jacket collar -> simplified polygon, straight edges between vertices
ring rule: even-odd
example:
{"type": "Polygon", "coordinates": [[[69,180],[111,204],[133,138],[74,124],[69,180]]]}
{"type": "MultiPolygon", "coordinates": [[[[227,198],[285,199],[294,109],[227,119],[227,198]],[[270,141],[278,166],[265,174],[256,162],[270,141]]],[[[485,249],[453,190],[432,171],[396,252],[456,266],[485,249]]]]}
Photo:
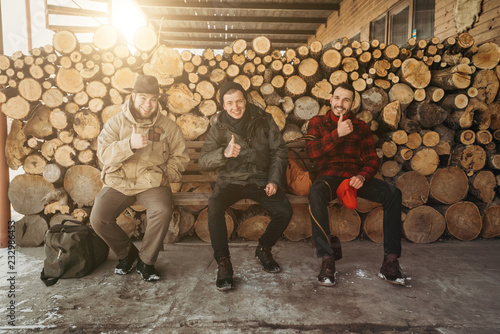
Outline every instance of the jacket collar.
{"type": "MultiPolygon", "coordinates": [[[[330,109],[325,116],[327,117],[327,119],[333,122],[337,123],[339,119],[339,117],[335,116],[335,115],[331,109],[330,109]]],[[[347,118],[343,118],[346,119],[354,119],[354,113],[353,115],[352,111],[349,111],[348,115],[347,113],[347,118]]]]}

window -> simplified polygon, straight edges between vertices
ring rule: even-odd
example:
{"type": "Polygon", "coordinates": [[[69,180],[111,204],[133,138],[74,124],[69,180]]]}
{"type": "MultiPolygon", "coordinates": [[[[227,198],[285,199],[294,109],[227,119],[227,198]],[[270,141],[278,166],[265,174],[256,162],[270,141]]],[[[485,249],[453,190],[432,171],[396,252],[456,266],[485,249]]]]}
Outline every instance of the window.
{"type": "Polygon", "coordinates": [[[385,14],[370,23],[370,39],[376,39],[381,42],[392,43],[402,46],[406,43],[408,39],[412,37],[418,39],[427,39],[433,36],[434,30],[435,0],[403,0],[393,7],[385,14]]]}
{"type": "Polygon", "coordinates": [[[389,12],[389,26],[390,36],[389,41],[400,46],[404,45],[407,41],[410,36],[410,23],[409,19],[410,15],[410,9],[409,5],[404,4],[406,5],[396,9],[389,12]]]}
{"type": "Polygon", "coordinates": [[[433,37],[434,31],[435,5],[435,0],[419,0],[415,1],[414,16],[414,30],[416,34],[416,38],[421,39],[428,39],[433,37]]]}
{"type": "Polygon", "coordinates": [[[384,14],[383,16],[376,20],[371,22],[370,25],[370,40],[375,40],[375,39],[381,42],[385,43],[386,39],[385,40],[386,32],[386,19],[387,15],[384,14]]]}

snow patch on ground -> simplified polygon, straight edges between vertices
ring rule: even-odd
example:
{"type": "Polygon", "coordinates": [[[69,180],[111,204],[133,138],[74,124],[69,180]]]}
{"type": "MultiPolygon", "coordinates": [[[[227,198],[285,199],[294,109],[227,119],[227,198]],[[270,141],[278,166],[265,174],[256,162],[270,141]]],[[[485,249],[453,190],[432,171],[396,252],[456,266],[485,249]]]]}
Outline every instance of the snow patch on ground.
{"type": "Polygon", "coordinates": [[[367,272],[361,269],[357,269],[355,273],[356,277],[364,279],[369,279],[371,280],[371,278],[369,278],[369,276],[367,272]]]}
{"type": "MultiPolygon", "coordinates": [[[[13,272],[15,272],[19,278],[20,277],[28,275],[35,274],[39,275],[43,267],[43,259],[32,257],[25,254],[15,249],[15,254],[11,253],[13,252],[7,248],[2,248],[0,251],[0,263],[3,269],[7,267],[8,261],[12,261],[12,256],[14,256],[15,264],[13,272]]],[[[9,278],[8,272],[12,272],[9,270],[0,270],[0,281],[3,282],[9,278]]]]}

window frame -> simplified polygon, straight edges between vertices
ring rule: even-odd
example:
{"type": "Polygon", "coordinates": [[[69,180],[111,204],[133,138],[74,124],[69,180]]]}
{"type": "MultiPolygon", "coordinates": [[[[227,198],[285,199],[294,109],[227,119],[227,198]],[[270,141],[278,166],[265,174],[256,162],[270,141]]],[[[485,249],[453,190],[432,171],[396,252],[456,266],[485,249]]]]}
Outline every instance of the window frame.
{"type": "MultiPolygon", "coordinates": [[[[415,21],[415,8],[417,0],[402,0],[390,8],[384,13],[373,20],[369,24],[369,33],[370,39],[374,38],[372,29],[373,23],[381,19],[385,18],[385,28],[384,41],[380,41],[388,44],[394,43],[392,40],[392,31],[393,27],[391,23],[391,17],[397,14],[403,10],[408,7],[408,23],[407,39],[414,37],[415,21]]],[[[434,24],[435,26],[435,16],[434,18],[434,24]]],[[[434,33],[434,27],[433,28],[433,35],[434,33]]]]}

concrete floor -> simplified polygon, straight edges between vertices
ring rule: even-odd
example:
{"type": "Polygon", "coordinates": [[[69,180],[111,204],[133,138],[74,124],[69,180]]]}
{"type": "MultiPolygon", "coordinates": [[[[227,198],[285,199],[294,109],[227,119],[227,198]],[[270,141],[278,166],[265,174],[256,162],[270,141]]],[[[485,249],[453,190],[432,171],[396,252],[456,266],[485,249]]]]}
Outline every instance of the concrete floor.
{"type": "MultiPolygon", "coordinates": [[[[382,246],[369,241],[357,240],[343,244],[344,258],[337,263],[337,284],[332,288],[319,287],[315,280],[321,265],[309,243],[280,241],[272,251],[282,268],[282,273],[274,274],[263,272],[253,255],[256,242],[231,242],[231,252],[235,275],[236,289],[226,293],[215,290],[216,264],[213,260],[211,246],[194,238],[167,247],[160,255],[157,266],[163,277],[156,283],[143,282],[135,271],[126,276],[112,274],[117,258],[111,253],[108,260],[91,274],[80,279],[65,279],[48,288],[39,279],[44,257],[43,248],[16,248],[15,298],[10,297],[7,270],[0,269],[1,314],[0,333],[280,333],[500,333],[500,239],[465,242],[450,240],[427,244],[415,244],[404,242],[401,266],[409,281],[409,287],[393,285],[378,278],[377,274],[382,261],[382,246]],[[8,328],[8,305],[15,301],[15,328],[8,328]]],[[[3,268],[7,267],[7,249],[1,249],[0,262],[3,268]]]]}

